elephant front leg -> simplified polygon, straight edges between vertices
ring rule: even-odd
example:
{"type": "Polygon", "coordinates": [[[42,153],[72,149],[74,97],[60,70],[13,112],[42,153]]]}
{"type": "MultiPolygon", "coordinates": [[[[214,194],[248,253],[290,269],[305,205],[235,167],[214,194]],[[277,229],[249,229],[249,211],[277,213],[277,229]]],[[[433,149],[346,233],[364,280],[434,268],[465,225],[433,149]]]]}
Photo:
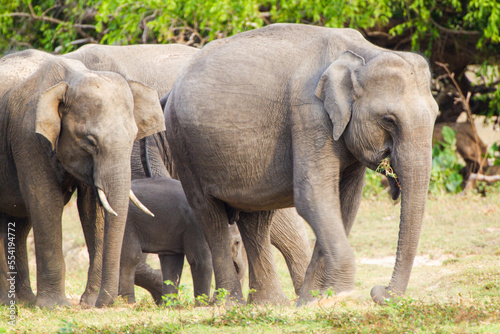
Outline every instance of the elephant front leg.
{"type": "Polygon", "coordinates": [[[85,184],[78,184],[77,203],[80,219],[82,226],[89,255],[89,267],[86,288],[80,299],[80,304],[85,307],[94,307],[98,296],[101,283],[102,267],[102,256],[104,232],[104,210],[97,204],[97,197],[93,188],[85,184]]]}
{"type": "Polygon", "coordinates": [[[342,218],[340,195],[339,191],[341,158],[345,155],[339,143],[331,141],[326,133],[308,137],[294,148],[294,201],[297,211],[310,225],[316,236],[316,241],[311,262],[308,267],[298,302],[298,306],[314,300],[312,292],[324,293],[328,289],[332,289],[335,293],[339,293],[352,290],[354,286],[355,265],[353,252],[348,242],[346,232],[342,218]]]}
{"type": "Polygon", "coordinates": [[[287,300],[280,284],[274,259],[271,246],[270,233],[271,220],[273,213],[272,211],[263,211],[252,213],[240,213],[240,217],[238,221],[238,225],[247,254],[249,266],[249,285],[251,292],[249,298],[249,302],[262,304],[267,303],[281,303],[287,300]]]}
{"type": "Polygon", "coordinates": [[[50,205],[46,203],[39,202],[29,208],[33,218],[33,228],[36,254],[37,272],[37,294],[35,302],[35,306],[52,308],[57,305],[62,306],[67,306],[71,305],[65,295],[65,266],[62,248],[62,228],[61,223],[63,207],[63,200],[48,196],[46,199],[56,204],[50,205]]]}
{"type": "MultiPolygon", "coordinates": [[[[184,262],[184,254],[177,254],[173,255],[161,255],[159,256],[163,278],[163,290],[162,294],[164,295],[177,294],[177,291],[182,273],[184,262]],[[168,284],[165,282],[170,281],[168,284]]],[[[193,274],[193,280],[197,279],[193,274]]]]}
{"type": "Polygon", "coordinates": [[[0,302],[7,305],[10,304],[9,292],[10,288],[10,278],[7,261],[8,260],[6,251],[8,248],[6,247],[7,241],[7,225],[8,221],[4,213],[0,213],[0,302]]]}
{"type": "Polygon", "coordinates": [[[150,292],[156,304],[159,305],[162,301],[162,291],[163,281],[162,274],[160,270],[151,268],[146,262],[147,254],[143,254],[139,263],[136,268],[134,284],[143,288],[150,292]]]}
{"type": "Polygon", "coordinates": [[[23,302],[31,303],[35,302],[35,296],[31,287],[29,273],[29,266],[27,250],[27,238],[31,229],[31,225],[28,219],[18,218],[13,218],[9,220],[8,226],[12,226],[15,231],[15,269],[10,271],[16,272],[16,297],[18,301],[23,302]]]}
{"type": "MultiPolygon", "coordinates": [[[[222,202],[212,199],[200,198],[197,194],[191,193],[192,199],[190,203],[197,220],[202,228],[203,233],[212,253],[212,261],[216,285],[216,290],[214,294],[214,299],[218,298],[220,290],[223,289],[229,292],[229,298],[225,301],[229,303],[235,302],[240,303],[244,303],[241,287],[237,272],[232,260],[232,254],[229,241],[230,239],[228,226],[229,226],[228,218],[225,206],[222,202]]],[[[189,200],[189,191],[191,190],[187,185],[186,190],[186,194],[189,200]]]]}
{"type": "Polygon", "coordinates": [[[360,205],[366,172],[366,167],[359,163],[356,163],[345,170],[342,176],[339,187],[342,219],[347,237],[349,235],[360,205]]]}

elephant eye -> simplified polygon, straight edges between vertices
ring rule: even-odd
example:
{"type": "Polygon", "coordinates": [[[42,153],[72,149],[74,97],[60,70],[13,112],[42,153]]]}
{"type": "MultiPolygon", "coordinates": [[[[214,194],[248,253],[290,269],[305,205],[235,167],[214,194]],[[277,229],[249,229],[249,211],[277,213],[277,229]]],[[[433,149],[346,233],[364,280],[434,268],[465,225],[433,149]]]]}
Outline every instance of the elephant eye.
{"type": "Polygon", "coordinates": [[[394,117],[389,115],[382,117],[382,121],[383,121],[385,125],[392,127],[396,127],[396,121],[394,117]]]}
{"type": "Polygon", "coordinates": [[[97,147],[97,142],[94,136],[90,135],[87,136],[88,143],[92,146],[97,147]]]}
{"type": "Polygon", "coordinates": [[[98,145],[97,141],[95,137],[91,135],[87,135],[85,139],[83,141],[83,147],[88,153],[93,154],[97,154],[98,150],[98,145]]]}

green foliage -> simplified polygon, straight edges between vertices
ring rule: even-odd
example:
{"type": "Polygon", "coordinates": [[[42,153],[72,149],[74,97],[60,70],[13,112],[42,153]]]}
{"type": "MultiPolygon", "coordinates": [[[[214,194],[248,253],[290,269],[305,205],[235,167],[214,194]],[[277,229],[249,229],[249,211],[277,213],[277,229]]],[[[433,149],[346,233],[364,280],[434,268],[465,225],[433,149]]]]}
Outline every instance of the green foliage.
{"type": "MultiPolygon", "coordinates": [[[[184,284],[180,284],[176,287],[177,293],[163,295],[162,297],[163,301],[163,305],[166,307],[178,308],[183,307],[193,307],[194,301],[193,302],[192,292],[188,286],[184,284]]],[[[175,286],[173,282],[169,280],[165,280],[165,284],[175,286]]]]}
{"type": "Polygon", "coordinates": [[[447,192],[452,193],[459,193],[462,189],[463,178],[459,171],[464,167],[458,161],[456,150],[456,143],[455,132],[450,127],[444,126],[442,132],[444,141],[436,144],[433,149],[433,155],[431,175],[429,188],[431,193],[440,194],[447,192]]]}
{"type": "Polygon", "coordinates": [[[374,198],[382,194],[386,194],[385,188],[382,182],[382,175],[379,173],[369,169],[367,169],[365,180],[365,184],[363,190],[363,198],[374,198]]]}
{"type": "Polygon", "coordinates": [[[488,149],[487,153],[487,157],[490,161],[491,158],[492,165],[495,166],[499,166],[500,164],[500,148],[498,144],[499,143],[493,143],[488,149]]]}
{"type": "Polygon", "coordinates": [[[459,31],[472,30],[480,34],[478,48],[490,43],[500,43],[500,3],[495,0],[473,0],[464,3],[457,0],[438,1],[434,0],[404,1],[384,0],[327,1],[309,0],[288,1],[272,0],[265,1],[249,0],[209,0],[205,1],[187,0],[174,1],[152,0],[139,1],[127,0],[46,0],[42,1],[24,0],[0,0],[0,20],[2,32],[0,47],[29,45],[47,50],[53,50],[59,45],[66,49],[74,47],[71,43],[80,38],[88,38],[105,44],[126,44],[144,42],[184,41],[189,44],[205,42],[263,26],[270,23],[287,22],[305,23],[331,27],[350,27],[358,29],[367,29],[387,25],[392,18],[401,21],[391,29],[391,34],[401,34],[408,29],[413,30],[412,43],[415,50],[420,49],[419,42],[428,37],[437,38],[442,28],[459,31]]]}

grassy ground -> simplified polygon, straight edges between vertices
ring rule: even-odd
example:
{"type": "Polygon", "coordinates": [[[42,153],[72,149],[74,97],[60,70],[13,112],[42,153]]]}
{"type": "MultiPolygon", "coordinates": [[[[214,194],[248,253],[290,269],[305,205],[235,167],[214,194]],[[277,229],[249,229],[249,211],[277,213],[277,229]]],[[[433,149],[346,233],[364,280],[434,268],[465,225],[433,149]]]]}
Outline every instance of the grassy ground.
{"type": "MultiPolygon", "coordinates": [[[[16,328],[6,324],[8,309],[0,305],[0,332],[53,333],[119,332],[123,333],[166,332],[210,333],[215,332],[238,333],[251,331],[255,333],[330,333],[334,331],[349,333],[371,332],[384,333],[416,332],[429,333],[500,333],[500,191],[495,191],[485,198],[472,194],[462,196],[429,198],[418,254],[405,298],[383,307],[375,305],[370,299],[369,292],[374,285],[388,283],[391,277],[397,240],[400,206],[391,202],[385,195],[374,199],[364,199],[350,238],[357,262],[356,290],[348,296],[323,299],[318,304],[297,309],[293,305],[296,298],[283,259],[276,253],[282,285],[290,301],[288,305],[259,307],[254,306],[225,308],[221,306],[193,307],[190,272],[185,268],[182,281],[186,289],[176,307],[156,307],[145,290],[137,288],[138,303],[130,306],[119,300],[111,308],[86,310],[76,306],[48,311],[24,305],[19,308],[16,328]]],[[[66,289],[68,297],[76,304],[84,289],[88,264],[85,247],[74,204],[70,203],[64,217],[64,233],[67,270],[66,289]]],[[[33,261],[31,282],[35,282],[33,261]]],[[[159,264],[151,259],[154,266],[159,264]]]]}

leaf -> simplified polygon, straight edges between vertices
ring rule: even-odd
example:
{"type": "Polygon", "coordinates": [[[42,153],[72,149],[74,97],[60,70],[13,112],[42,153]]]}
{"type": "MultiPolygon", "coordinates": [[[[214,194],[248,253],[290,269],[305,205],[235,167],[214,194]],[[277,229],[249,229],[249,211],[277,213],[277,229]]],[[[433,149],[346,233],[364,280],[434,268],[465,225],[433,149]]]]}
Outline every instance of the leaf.
{"type": "Polygon", "coordinates": [[[455,131],[449,127],[447,126],[443,126],[442,133],[445,143],[450,144],[448,145],[453,145],[455,138],[455,131]]]}

